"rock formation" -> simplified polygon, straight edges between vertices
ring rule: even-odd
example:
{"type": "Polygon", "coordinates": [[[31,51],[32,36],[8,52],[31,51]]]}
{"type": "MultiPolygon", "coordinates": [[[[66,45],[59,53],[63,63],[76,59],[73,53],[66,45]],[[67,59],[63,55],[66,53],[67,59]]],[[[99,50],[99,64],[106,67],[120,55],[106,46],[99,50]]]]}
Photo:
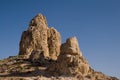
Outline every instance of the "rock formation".
{"type": "Polygon", "coordinates": [[[29,60],[33,63],[37,65],[39,64],[40,65],[46,65],[44,64],[48,62],[47,61],[43,53],[43,51],[37,50],[33,51],[35,50],[33,50],[29,58],[29,60]]]}
{"type": "Polygon", "coordinates": [[[47,58],[47,57],[49,58],[56,59],[60,52],[61,38],[59,33],[56,29],[52,28],[48,28],[46,18],[41,14],[39,14],[33,18],[30,23],[29,26],[28,30],[24,31],[22,34],[22,35],[20,43],[19,55],[27,55],[29,58],[29,54],[30,56],[33,50],[34,51],[38,50],[42,51],[45,57],[47,58]]]}
{"type": "Polygon", "coordinates": [[[65,43],[61,44],[61,37],[59,32],[54,28],[53,27],[49,28],[48,29],[46,18],[41,14],[36,15],[31,21],[27,30],[22,33],[21,41],[20,42],[19,55],[17,56],[10,57],[6,59],[2,60],[0,60],[0,80],[120,80],[114,77],[108,76],[107,76],[101,72],[98,72],[91,68],[87,61],[83,56],[81,51],[76,37],[72,37],[67,39],[65,43]]]}
{"type": "Polygon", "coordinates": [[[82,55],[81,51],[80,51],[78,42],[76,37],[68,38],[66,41],[66,43],[63,43],[61,46],[61,38],[59,32],[55,29],[53,27],[49,28],[47,26],[47,22],[44,16],[40,14],[39,13],[36,17],[31,20],[28,30],[23,32],[20,43],[20,50],[19,54],[22,55],[28,55],[30,60],[30,61],[34,62],[45,63],[47,58],[54,60],[57,60],[57,63],[47,68],[48,72],[55,72],[52,74],[56,73],[57,70],[58,72],[57,74],[61,75],[63,74],[68,75],[72,75],[79,74],[83,76],[87,75],[87,74],[89,70],[89,66],[87,62],[82,55]]]}
{"type": "Polygon", "coordinates": [[[70,75],[74,76],[72,75],[77,75],[79,74],[81,76],[86,76],[88,73],[89,69],[89,65],[88,63],[82,55],[82,53],[80,51],[77,39],[76,37],[72,37],[72,38],[67,39],[66,43],[62,44],[61,48],[61,52],[59,56],[58,55],[57,63],[52,65],[49,67],[48,66],[47,72],[53,73],[51,74],[53,75],[57,75],[55,74],[62,75],[66,75],[66,76],[70,75]]]}
{"type": "Polygon", "coordinates": [[[52,58],[50,59],[56,60],[58,55],[60,54],[61,38],[61,37],[58,31],[52,27],[48,29],[48,44],[49,52],[49,56],[52,58]]]}
{"type": "Polygon", "coordinates": [[[81,57],[82,55],[82,54],[79,48],[79,45],[76,37],[71,37],[73,38],[68,38],[66,41],[66,43],[63,43],[61,46],[61,54],[64,53],[62,54],[67,54],[78,55],[78,53],[81,57]]]}

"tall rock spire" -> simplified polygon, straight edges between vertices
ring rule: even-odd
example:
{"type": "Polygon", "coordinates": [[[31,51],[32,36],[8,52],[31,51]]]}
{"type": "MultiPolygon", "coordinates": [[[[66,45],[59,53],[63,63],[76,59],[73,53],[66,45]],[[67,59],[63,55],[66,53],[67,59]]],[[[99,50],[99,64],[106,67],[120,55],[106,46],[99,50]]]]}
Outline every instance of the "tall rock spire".
{"type": "Polygon", "coordinates": [[[39,14],[37,15],[31,20],[29,25],[28,30],[27,30],[22,33],[22,35],[20,43],[19,55],[28,55],[28,56],[32,53],[33,49],[34,51],[37,50],[42,51],[45,57],[56,58],[60,52],[60,47],[61,41],[59,32],[56,32],[58,31],[52,28],[48,28],[47,22],[45,17],[41,14],[39,14]],[[53,45],[49,44],[51,43],[55,44],[53,45]]]}

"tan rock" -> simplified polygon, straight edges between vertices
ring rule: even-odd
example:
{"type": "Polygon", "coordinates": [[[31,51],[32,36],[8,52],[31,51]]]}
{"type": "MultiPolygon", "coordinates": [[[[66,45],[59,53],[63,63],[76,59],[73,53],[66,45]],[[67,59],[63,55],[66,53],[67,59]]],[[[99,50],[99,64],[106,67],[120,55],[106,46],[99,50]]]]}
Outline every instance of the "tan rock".
{"type": "Polygon", "coordinates": [[[52,27],[48,29],[48,44],[49,52],[49,56],[54,60],[56,60],[58,55],[60,54],[61,38],[60,33],[55,29],[52,27]]]}
{"type": "Polygon", "coordinates": [[[88,75],[87,74],[89,70],[89,64],[87,62],[82,56],[78,55],[64,54],[66,55],[60,55],[58,59],[58,64],[59,62],[58,67],[61,73],[63,73],[67,75],[70,74],[68,75],[73,75],[76,74],[74,75],[79,74],[81,75],[82,73],[82,76],[88,75]]]}
{"type": "Polygon", "coordinates": [[[35,50],[33,50],[31,54],[29,59],[33,62],[37,62],[40,61],[40,58],[44,58],[43,52],[40,50],[33,51],[35,50]]]}
{"type": "Polygon", "coordinates": [[[76,37],[70,37],[72,38],[68,38],[66,41],[66,43],[62,44],[61,47],[61,53],[66,54],[78,55],[78,53],[81,57],[82,55],[82,54],[79,49],[79,45],[76,37]]]}
{"type": "Polygon", "coordinates": [[[39,49],[43,51],[45,56],[47,56],[48,58],[49,54],[47,40],[47,27],[48,29],[47,25],[46,20],[44,16],[40,14],[39,14],[34,18],[32,19],[29,25],[29,26],[28,30],[23,32],[20,43],[20,49],[19,54],[22,55],[30,55],[33,50],[39,49]]]}
{"type": "Polygon", "coordinates": [[[89,66],[87,62],[84,57],[83,57],[81,52],[79,48],[78,42],[76,37],[68,38],[65,43],[61,45],[61,37],[59,32],[55,29],[53,27],[49,28],[48,28],[46,19],[45,18],[42,14],[39,14],[33,18],[30,23],[29,26],[28,30],[24,31],[22,34],[21,40],[20,43],[20,48],[19,55],[25,55],[30,56],[29,58],[33,63],[35,62],[39,62],[40,64],[44,64],[49,63],[49,60],[45,60],[48,59],[57,60],[57,63],[54,64],[47,69],[49,73],[50,72],[51,72],[56,75],[74,75],[76,74],[82,76],[88,75],[87,74],[89,70],[89,66]]]}
{"type": "Polygon", "coordinates": [[[27,30],[22,33],[22,35],[20,43],[20,47],[19,56],[11,56],[8,58],[1,60],[0,61],[0,80],[120,80],[115,77],[108,76],[102,73],[103,72],[98,72],[91,68],[88,63],[86,59],[83,57],[81,52],[79,48],[78,42],[76,37],[68,38],[65,43],[61,45],[61,40],[60,35],[58,31],[52,27],[53,28],[48,28],[47,26],[47,22],[45,18],[42,14],[38,14],[38,15],[34,17],[31,21],[27,30]],[[29,59],[26,58],[30,57],[29,58],[29,59]]]}
{"type": "Polygon", "coordinates": [[[53,74],[54,75],[58,74],[59,75],[64,75],[68,76],[72,75],[76,75],[80,74],[78,75],[82,76],[80,75],[85,76],[88,74],[89,69],[89,65],[88,63],[82,55],[82,54],[79,49],[77,39],[78,38],[75,37],[67,39],[66,43],[65,43],[60,47],[62,47],[61,50],[61,54],[58,56],[57,63],[52,65],[49,67],[48,67],[47,71],[53,74]],[[62,50],[63,49],[65,50],[62,50]]]}
{"type": "Polygon", "coordinates": [[[39,50],[33,50],[29,58],[30,62],[32,62],[33,65],[45,66],[49,64],[49,60],[45,57],[43,51],[39,50]]]}
{"type": "Polygon", "coordinates": [[[60,54],[60,51],[61,39],[60,35],[58,31],[52,27],[53,28],[48,28],[46,18],[41,14],[39,14],[33,18],[30,23],[29,26],[28,30],[24,31],[22,34],[21,40],[20,43],[19,55],[27,55],[27,56],[31,55],[32,51],[41,50],[46,58],[48,57],[49,58],[56,60],[58,55],[60,54]]]}

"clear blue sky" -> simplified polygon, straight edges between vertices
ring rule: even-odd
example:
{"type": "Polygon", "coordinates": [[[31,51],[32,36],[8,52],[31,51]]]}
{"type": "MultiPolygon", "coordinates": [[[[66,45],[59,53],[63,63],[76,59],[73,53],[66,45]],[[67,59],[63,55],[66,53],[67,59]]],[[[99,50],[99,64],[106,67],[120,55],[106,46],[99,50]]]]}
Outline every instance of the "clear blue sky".
{"type": "Polygon", "coordinates": [[[73,36],[77,36],[80,46],[81,50],[91,66],[96,70],[101,71],[108,75],[116,76],[120,78],[120,0],[0,0],[0,59],[6,58],[6,57],[10,56],[17,55],[19,50],[19,43],[22,31],[26,30],[30,21],[36,14],[41,13],[46,16],[48,23],[49,26],[54,26],[61,34],[62,38],[62,42],[65,42],[66,38],[73,36]]]}

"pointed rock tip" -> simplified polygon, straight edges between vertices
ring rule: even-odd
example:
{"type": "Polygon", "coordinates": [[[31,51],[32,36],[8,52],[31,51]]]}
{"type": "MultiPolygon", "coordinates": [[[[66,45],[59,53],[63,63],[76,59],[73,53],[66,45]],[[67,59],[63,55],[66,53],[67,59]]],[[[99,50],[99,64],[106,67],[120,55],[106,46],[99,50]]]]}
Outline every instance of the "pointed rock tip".
{"type": "Polygon", "coordinates": [[[58,31],[53,27],[48,28],[55,31],[58,31]]]}
{"type": "Polygon", "coordinates": [[[40,13],[38,14],[34,17],[33,18],[30,22],[29,25],[29,27],[34,26],[42,25],[47,26],[47,21],[45,16],[40,13]]]}
{"type": "Polygon", "coordinates": [[[46,20],[46,17],[41,13],[39,13],[32,19],[40,17],[38,18],[42,19],[46,20]]]}
{"type": "Polygon", "coordinates": [[[40,13],[39,13],[35,16],[38,17],[44,16],[40,13]]]}
{"type": "Polygon", "coordinates": [[[77,37],[75,36],[71,37],[70,37],[66,40],[67,42],[72,41],[77,41],[78,43],[77,37]]]}

